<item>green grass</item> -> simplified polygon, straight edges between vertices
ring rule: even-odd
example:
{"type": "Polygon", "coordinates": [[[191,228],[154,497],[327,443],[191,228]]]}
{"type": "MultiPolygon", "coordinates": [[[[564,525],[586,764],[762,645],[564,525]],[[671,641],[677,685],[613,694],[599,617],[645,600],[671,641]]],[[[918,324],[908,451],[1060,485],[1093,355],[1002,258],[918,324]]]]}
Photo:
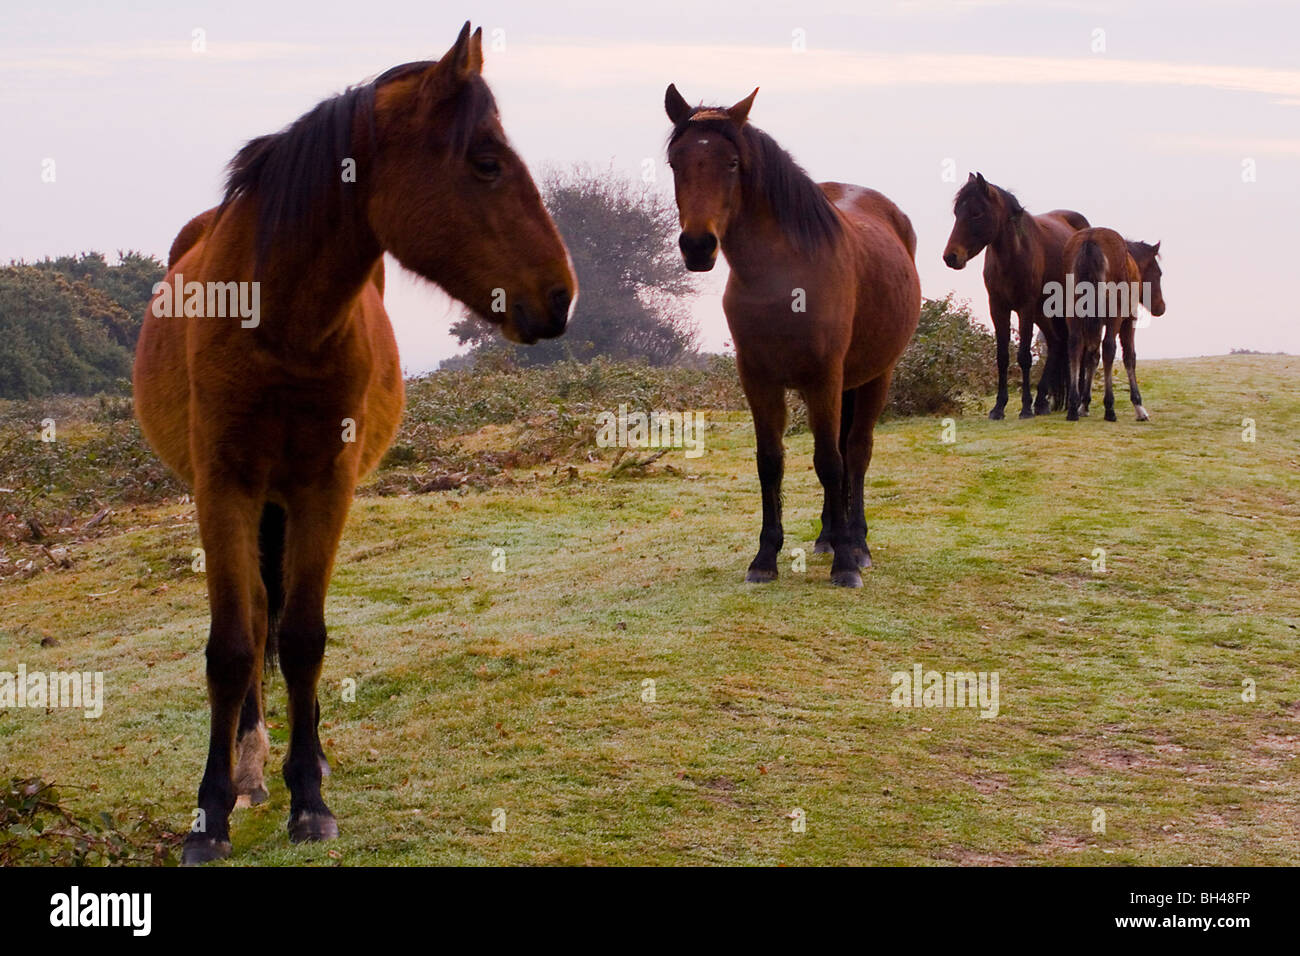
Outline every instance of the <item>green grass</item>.
{"type": "MultiPolygon", "coordinates": [[[[1152,423],[1137,424],[1121,390],[1116,425],[1092,419],[958,420],[956,445],[941,445],[938,419],[898,419],[879,429],[867,499],[875,566],[858,592],[831,588],[828,558],[810,555],[820,504],[807,433],[789,437],[786,489],[787,550],[779,582],[758,588],[741,583],[760,527],[752,427],[743,412],[714,416],[706,455],[639,478],[608,479],[607,464],[516,473],[514,486],[420,496],[358,499],[342,543],[327,612],[332,631],[321,688],[325,743],[336,769],[325,790],[344,835],[331,845],[291,847],[284,828],[288,799],[277,770],[287,741],[283,681],[271,685],[272,801],[234,814],[235,864],[853,863],[1300,864],[1300,811],[1295,785],[1300,739],[1300,561],[1300,408],[1294,357],[1235,357],[1143,363],[1139,370],[1152,423]],[[894,709],[889,675],[912,668],[999,672],[1000,715],[986,721],[970,709],[894,709]],[[790,571],[790,548],[808,548],[807,573],[790,571]],[[1242,418],[1256,420],[1257,441],[1242,442],[1242,418]],[[807,832],[792,832],[792,809],[806,811],[807,832]],[[1093,549],[1106,549],[1106,573],[1092,571],[1093,549]],[[506,832],[491,831],[493,809],[506,810],[506,832]],[[495,547],[506,549],[506,572],[491,571],[495,547]],[[357,681],[356,702],[341,699],[344,678],[357,681]],[[644,680],[655,681],[656,702],[642,702],[644,680]],[[1105,811],[1105,833],[1092,831],[1095,809],[1105,811]],[[1257,699],[1242,701],[1245,679],[1255,681],[1257,699]]],[[[105,670],[108,700],[99,721],[63,711],[0,710],[0,768],[91,788],[69,794],[86,809],[150,807],[185,828],[203,762],[208,716],[202,678],[207,605],[201,578],[187,567],[196,532],[190,506],[175,504],[118,514],[113,533],[72,548],[73,567],[0,584],[0,670],[105,670]]]]}

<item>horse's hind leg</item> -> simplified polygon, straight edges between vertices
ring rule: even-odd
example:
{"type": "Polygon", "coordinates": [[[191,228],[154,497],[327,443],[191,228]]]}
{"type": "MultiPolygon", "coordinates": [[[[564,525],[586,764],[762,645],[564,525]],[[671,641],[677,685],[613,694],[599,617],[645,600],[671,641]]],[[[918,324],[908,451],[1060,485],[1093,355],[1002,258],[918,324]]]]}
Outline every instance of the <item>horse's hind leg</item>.
{"type": "MultiPolygon", "coordinates": [[[[856,389],[842,392],[839,441],[841,457],[847,462],[849,451],[850,432],[855,416],[855,401],[856,389]]],[[[833,550],[827,530],[830,518],[824,502],[821,520],[821,528],[814,546],[814,554],[831,554],[833,550]]],[[[846,482],[845,491],[845,507],[851,509],[851,489],[846,482]]],[[[847,513],[852,514],[851,510],[847,513]]]]}
{"type": "Polygon", "coordinates": [[[1130,319],[1123,322],[1120,329],[1120,338],[1123,349],[1123,361],[1127,372],[1130,388],[1130,397],[1136,413],[1137,421],[1149,421],[1150,417],[1143,404],[1136,377],[1136,357],[1134,335],[1134,321],[1130,319]]]}
{"type": "Polygon", "coordinates": [[[296,492],[289,503],[285,553],[285,604],[278,635],[281,669],[287,684],[289,703],[290,743],[282,774],[291,794],[289,833],[292,842],[329,839],[339,835],[336,820],[321,796],[322,769],[317,724],[319,713],[317,690],[326,642],[324,610],[326,592],[336,550],[352,495],[352,481],[338,480],[326,485],[296,492]]]}
{"type": "Polygon", "coordinates": [[[891,369],[888,373],[854,390],[854,416],[846,447],[845,463],[847,494],[847,516],[852,553],[860,568],[872,567],[872,560],[867,540],[868,527],[865,515],[865,478],[872,455],[874,440],[874,427],[886,404],[889,385],[893,373],[891,369]]]}
{"type": "Polygon", "coordinates": [[[1102,349],[1104,373],[1104,420],[1111,422],[1118,421],[1114,409],[1113,378],[1113,364],[1116,348],[1115,337],[1112,329],[1108,327],[1102,344],[1102,349]]]}
{"type": "Polygon", "coordinates": [[[756,459],[762,499],[762,526],[758,551],[747,571],[746,582],[762,583],[774,580],[778,575],[777,563],[784,540],[782,521],[781,487],[783,475],[784,455],[783,437],[785,432],[787,412],[784,387],[747,378],[742,371],[742,382],[752,413],[756,436],[756,459]]]}
{"type": "MultiPolygon", "coordinates": [[[[1084,340],[1084,332],[1079,323],[1070,325],[1068,341],[1067,390],[1067,421],[1077,421],[1079,417],[1081,382],[1081,374],[1083,366],[1084,340]]],[[[1048,377],[1045,369],[1043,379],[1048,377]]]]}
{"type": "MultiPolygon", "coordinates": [[[[1068,371],[1068,334],[1065,328],[1060,329],[1062,334],[1058,336],[1045,325],[1042,332],[1046,355],[1037,388],[1036,398],[1033,409],[1034,415],[1043,415],[1061,408],[1068,401],[1068,383],[1065,379],[1068,371]]],[[[1031,325],[1029,332],[1031,347],[1029,360],[1032,366],[1032,339],[1035,327],[1031,325]]]]}
{"type": "Polygon", "coordinates": [[[264,718],[263,680],[265,660],[273,655],[279,618],[284,599],[282,571],[285,525],[285,513],[279,505],[268,503],[263,506],[258,533],[260,572],[267,598],[267,637],[264,652],[255,663],[255,673],[241,709],[237,735],[234,782],[238,806],[257,805],[269,798],[264,778],[265,763],[269,755],[269,741],[264,718]]]}
{"type": "Polygon", "coordinates": [[[258,504],[245,490],[214,485],[200,480],[195,492],[205,556],[211,619],[206,666],[211,718],[208,758],[198,795],[198,813],[183,848],[182,863],[198,864],[230,855],[229,815],[236,802],[232,773],[232,757],[239,714],[257,672],[266,636],[265,592],[256,570],[258,504]]]}
{"type": "MultiPolygon", "coordinates": [[[[1028,317],[1021,317],[1019,324],[1019,338],[1017,359],[1021,374],[1021,387],[1022,407],[1019,417],[1024,420],[1035,416],[1034,403],[1031,397],[1031,385],[1030,380],[1033,357],[1032,348],[1034,325],[1028,317]]],[[[1045,364],[1043,376],[1040,380],[1040,392],[1052,360],[1052,353],[1049,347],[1047,360],[1045,364]]]]}
{"type": "Polygon", "coordinates": [[[828,534],[833,551],[831,582],[837,586],[860,587],[862,583],[858,563],[852,552],[845,505],[846,470],[839,446],[839,422],[842,393],[837,382],[830,382],[818,389],[804,391],[814,443],[814,467],[824,492],[824,513],[830,520],[823,530],[828,534]]]}
{"type": "Polygon", "coordinates": [[[1080,417],[1089,416],[1094,376],[1100,355],[1099,348],[1099,343],[1089,342],[1084,351],[1080,376],[1080,417]]]}

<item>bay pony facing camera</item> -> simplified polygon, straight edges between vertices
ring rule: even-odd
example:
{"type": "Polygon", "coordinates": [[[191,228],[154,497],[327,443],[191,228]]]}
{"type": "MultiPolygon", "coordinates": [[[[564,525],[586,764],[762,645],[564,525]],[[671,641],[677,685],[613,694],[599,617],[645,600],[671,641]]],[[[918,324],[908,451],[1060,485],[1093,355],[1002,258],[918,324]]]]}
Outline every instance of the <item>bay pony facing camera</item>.
{"type": "Polygon", "coordinates": [[[260,691],[267,648],[277,645],[289,696],[290,741],[283,773],[290,792],[289,836],[294,841],[331,839],[339,829],[320,792],[327,765],[316,729],[320,714],[316,692],[326,641],[324,602],[336,550],[358,479],[374,468],[391,441],[403,409],[404,387],[393,332],[382,302],[384,251],[460,300],[515,341],[528,343],[562,334],[578,289],[567,252],[525,166],[508,142],[482,71],[481,33],[466,26],[441,60],[406,63],[319,105],[279,133],[254,138],[234,158],[223,203],[185,225],[172,246],[168,272],[199,283],[260,282],[260,323],[251,329],[237,323],[145,314],[134,372],[136,407],[144,433],[159,455],[195,491],[211,614],[206,660],[211,722],[207,763],[198,794],[195,828],[186,838],[182,862],[201,863],[230,854],[229,816],[239,797],[252,804],[267,799],[262,770],[269,751],[260,691]],[[507,308],[491,310],[503,290],[507,308]]]}
{"type": "Polygon", "coordinates": [[[665,109],[673,126],[668,146],[681,227],[680,246],[687,269],[710,270],[720,251],[731,268],[722,304],[735,347],[739,376],[754,419],[764,519],[758,549],[745,580],[762,583],[777,578],[777,561],[784,539],[781,516],[787,388],[797,390],[806,400],[815,444],[814,466],[825,495],[817,553],[832,553],[831,582],[840,586],[861,587],[860,569],[871,565],[864,505],[864,478],[871,459],[874,426],[885,405],[892,372],[917,326],[922,295],[914,262],[916,239],[909,219],[884,194],[845,183],[815,183],[771,137],[747,122],[758,90],[729,108],[690,106],[673,84],[666,90],[665,109]]]}

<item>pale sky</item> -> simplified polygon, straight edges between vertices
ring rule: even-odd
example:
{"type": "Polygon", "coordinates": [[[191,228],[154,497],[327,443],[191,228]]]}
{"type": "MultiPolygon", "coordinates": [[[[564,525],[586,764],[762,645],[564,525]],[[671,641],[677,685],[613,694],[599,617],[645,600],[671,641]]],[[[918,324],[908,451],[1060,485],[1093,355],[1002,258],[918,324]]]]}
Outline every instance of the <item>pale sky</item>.
{"type": "MultiPolygon", "coordinates": [[[[179,226],[219,200],[225,165],[244,141],[285,126],[320,100],[402,61],[439,57],[468,17],[485,29],[485,75],[495,92],[507,132],[533,170],[580,161],[639,177],[650,159],[661,190],[672,192],[664,159],[663,89],[673,81],[689,100],[729,104],[762,87],[750,118],[792,152],[815,179],[865,184],[890,196],[911,218],[919,236],[918,265],[925,296],[956,292],[987,318],[980,257],[959,274],[942,265],[954,191],[973,169],[1014,192],[1033,213],[1067,206],[1132,238],[1162,241],[1166,314],[1138,333],[1138,351],[1146,358],[1222,353],[1233,347],[1300,352],[1300,311],[1285,278],[1296,273],[1296,224],[1300,222],[1300,10],[1294,3],[1203,0],[1032,2],[901,0],[784,3],[572,0],[461,3],[371,0],[64,2],[27,6],[8,0],[0,13],[0,261],[94,250],[138,249],[163,258],[179,226]],[[40,180],[46,159],[55,160],[55,183],[40,180]],[[203,30],[205,52],[193,51],[194,30],[203,30]]],[[[408,372],[426,371],[458,349],[448,330],[459,310],[429,285],[392,271],[387,300],[408,372]]],[[[717,350],[728,342],[720,301],[725,269],[709,274],[695,307],[705,348],[717,350]]]]}

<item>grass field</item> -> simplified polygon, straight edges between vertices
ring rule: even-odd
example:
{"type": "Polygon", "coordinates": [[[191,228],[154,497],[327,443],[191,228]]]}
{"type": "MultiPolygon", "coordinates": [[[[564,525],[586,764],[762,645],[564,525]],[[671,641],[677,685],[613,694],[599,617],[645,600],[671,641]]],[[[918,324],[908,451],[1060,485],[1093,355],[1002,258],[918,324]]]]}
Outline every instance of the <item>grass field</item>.
{"type": "MultiPolygon", "coordinates": [[[[760,530],[752,428],[745,413],[713,415],[704,458],[671,453],[645,476],[609,478],[608,462],[514,473],[514,483],[485,490],[357,499],[342,546],[327,611],[332,630],[321,688],[323,740],[336,769],[325,790],[343,833],[333,844],[292,847],[285,831],[288,797],[278,772],[287,740],[283,681],[270,685],[271,802],[234,814],[232,864],[990,864],[1300,864],[1300,359],[1239,356],[1143,363],[1139,371],[1152,423],[1137,424],[1121,389],[1118,422],[1065,422],[1063,412],[1028,422],[958,418],[955,444],[943,444],[938,419],[899,419],[879,429],[867,497],[874,566],[857,592],[831,588],[828,557],[810,555],[820,503],[807,433],[788,438],[785,557],[779,582],[758,588],[741,583],[760,530]],[[972,708],[901,708],[891,705],[891,673],[923,670],[998,672],[999,714],[987,720],[972,708]],[[794,547],[808,549],[807,573],[791,571],[794,547]],[[1245,418],[1255,420],[1255,441],[1242,440],[1245,418]]],[[[179,829],[187,828],[203,761],[208,720],[202,670],[207,614],[202,577],[189,569],[197,534],[191,505],[173,504],[114,514],[110,532],[73,550],[71,567],[0,585],[0,669],[104,671],[107,703],[98,721],[68,711],[0,710],[0,769],[87,787],[68,798],[87,812],[149,806],[179,829]]]]}

